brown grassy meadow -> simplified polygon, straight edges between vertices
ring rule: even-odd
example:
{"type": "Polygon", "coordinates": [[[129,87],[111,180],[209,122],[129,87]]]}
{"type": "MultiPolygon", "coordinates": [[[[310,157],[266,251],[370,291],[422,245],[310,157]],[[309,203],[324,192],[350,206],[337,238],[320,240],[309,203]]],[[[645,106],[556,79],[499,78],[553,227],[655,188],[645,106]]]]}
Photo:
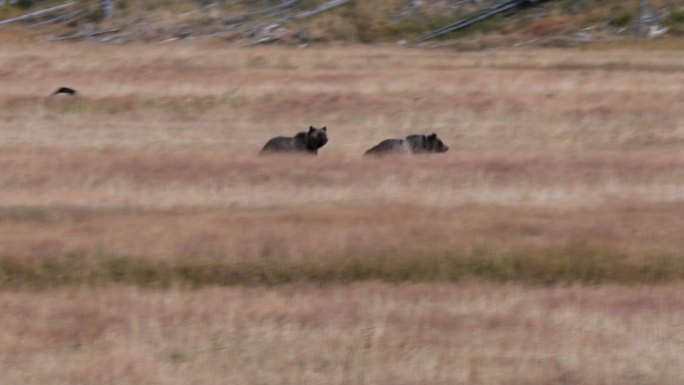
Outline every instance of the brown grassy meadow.
{"type": "Polygon", "coordinates": [[[68,45],[9,45],[0,56],[4,87],[0,102],[3,127],[0,131],[2,204],[0,208],[0,240],[3,246],[0,286],[129,280],[147,284],[277,282],[303,280],[407,279],[452,280],[471,274],[506,280],[619,282],[683,278],[684,170],[683,54],[676,50],[523,50],[472,52],[345,46],[296,50],[274,47],[243,49],[204,44],[110,46],[68,45]],[[452,149],[445,155],[403,159],[363,159],[363,152],[382,139],[420,133],[437,132],[452,149]],[[258,157],[257,152],[270,136],[294,133],[311,125],[329,127],[331,140],[316,158],[258,157]],[[59,85],[74,85],[81,94],[75,98],[46,96],[59,85]]]}
{"type": "Polygon", "coordinates": [[[335,46],[294,50],[276,47],[242,49],[206,42],[188,44],[107,46],[9,43],[0,47],[0,312],[0,370],[9,384],[181,383],[498,384],[678,384],[683,378],[681,282],[684,276],[684,69],[684,51],[638,47],[597,50],[510,50],[463,52],[372,46],[335,46]],[[363,152],[382,139],[436,131],[452,149],[445,155],[395,159],[363,159],[363,152]],[[295,133],[311,125],[328,127],[331,142],[315,157],[259,157],[257,153],[270,136],[295,133]],[[62,84],[78,88],[77,98],[47,96],[62,84]]]}
{"type": "Polygon", "coordinates": [[[276,288],[206,288],[194,291],[159,291],[122,287],[100,288],[64,288],[48,293],[0,292],[0,361],[4,384],[64,384],[314,384],[654,384],[675,385],[684,380],[683,285],[647,288],[603,287],[533,288],[514,285],[487,285],[478,283],[391,285],[376,283],[357,283],[344,286],[280,286],[276,288]]]}

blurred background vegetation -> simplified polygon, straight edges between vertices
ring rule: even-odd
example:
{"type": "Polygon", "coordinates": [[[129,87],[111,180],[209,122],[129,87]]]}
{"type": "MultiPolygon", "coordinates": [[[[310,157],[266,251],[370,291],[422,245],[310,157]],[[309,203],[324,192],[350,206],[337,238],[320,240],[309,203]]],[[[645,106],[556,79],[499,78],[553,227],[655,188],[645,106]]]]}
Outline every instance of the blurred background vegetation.
{"type": "MultiPolygon", "coordinates": [[[[149,30],[156,29],[158,37],[178,36],[185,37],[214,34],[230,39],[245,35],[225,33],[225,30],[239,26],[276,23],[298,12],[315,8],[329,0],[257,0],[74,0],[73,8],[83,12],[63,23],[42,22],[80,31],[85,23],[126,25],[132,32],[128,38],[155,35],[149,30]],[[145,25],[146,33],[134,33],[131,27],[145,25]],[[262,12],[289,3],[293,4],[274,12],[262,12]],[[105,10],[108,3],[111,14],[107,17],[105,10]]],[[[503,2],[503,0],[383,0],[365,1],[351,0],[343,5],[318,14],[314,17],[288,19],[286,25],[287,31],[281,30],[276,40],[280,42],[296,41],[304,33],[309,41],[349,41],[366,43],[414,39],[428,32],[468,16],[477,11],[503,2]]],[[[498,15],[446,36],[450,38],[459,37],[506,36],[518,39],[591,33],[595,39],[607,36],[634,36],[640,17],[640,0],[548,0],[536,3],[534,7],[526,7],[520,11],[498,15]]],[[[672,36],[684,36],[684,6],[680,0],[647,0],[644,17],[647,24],[672,36]]],[[[7,18],[64,3],[52,0],[0,0],[0,17],[7,18]]]]}

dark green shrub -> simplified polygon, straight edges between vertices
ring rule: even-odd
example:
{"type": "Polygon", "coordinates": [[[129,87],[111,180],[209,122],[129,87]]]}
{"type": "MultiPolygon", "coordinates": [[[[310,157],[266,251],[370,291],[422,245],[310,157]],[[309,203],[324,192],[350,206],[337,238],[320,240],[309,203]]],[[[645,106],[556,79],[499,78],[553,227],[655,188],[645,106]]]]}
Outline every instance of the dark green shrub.
{"type": "Polygon", "coordinates": [[[673,25],[677,24],[684,23],[684,10],[680,11],[675,11],[669,14],[666,20],[666,24],[669,25],[673,25]]]}
{"type": "Polygon", "coordinates": [[[19,0],[16,2],[16,6],[22,9],[27,9],[31,7],[35,4],[35,0],[19,0]]]}
{"type": "Polygon", "coordinates": [[[609,23],[611,26],[618,27],[624,27],[628,25],[632,20],[633,16],[631,12],[629,11],[623,11],[612,18],[609,23]]]}

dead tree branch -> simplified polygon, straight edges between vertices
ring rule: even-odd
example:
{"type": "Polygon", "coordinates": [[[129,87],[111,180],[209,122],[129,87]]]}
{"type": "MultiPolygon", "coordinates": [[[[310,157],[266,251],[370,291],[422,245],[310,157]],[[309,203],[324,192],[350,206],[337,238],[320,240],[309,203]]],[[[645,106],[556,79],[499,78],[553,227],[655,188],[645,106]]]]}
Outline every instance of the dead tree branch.
{"type": "Polygon", "coordinates": [[[417,41],[421,42],[441,36],[465,28],[497,15],[512,12],[526,7],[538,5],[549,0],[507,0],[491,7],[488,7],[476,12],[465,18],[430,32],[418,38],[417,41]]]}
{"type": "Polygon", "coordinates": [[[270,23],[252,28],[248,31],[252,34],[255,34],[272,31],[286,23],[292,20],[299,20],[316,15],[345,4],[349,3],[352,0],[331,0],[318,6],[295,14],[282,17],[270,23]]]}
{"type": "Polygon", "coordinates": [[[75,19],[83,14],[84,10],[78,8],[77,10],[70,12],[48,19],[38,22],[31,24],[31,27],[36,27],[49,24],[54,24],[69,21],[75,19]]]}
{"type": "Polygon", "coordinates": [[[53,12],[59,11],[67,8],[73,6],[76,2],[70,2],[57,6],[48,8],[33,12],[27,14],[12,18],[3,20],[0,20],[0,26],[6,25],[14,22],[28,20],[41,16],[49,14],[53,12]]]}
{"type": "Polygon", "coordinates": [[[50,41],[76,40],[106,34],[118,32],[122,29],[120,27],[116,27],[112,28],[95,31],[87,32],[89,31],[80,32],[71,35],[63,36],[49,36],[48,39],[50,41]]]}
{"type": "MultiPolygon", "coordinates": [[[[211,37],[231,35],[240,33],[244,33],[251,37],[255,38],[249,45],[275,41],[282,37],[285,31],[279,28],[286,23],[292,20],[299,20],[313,16],[343,5],[351,2],[351,0],[332,0],[313,8],[278,18],[269,23],[257,25],[244,25],[215,32],[201,37],[211,37]]],[[[279,12],[295,5],[295,0],[290,0],[276,6],[267,8],[273,10],[277,7],[279,12]]]]}
{"type": "Polygon", "coordinates": [[[298,20],[313,16],[318,14],[329,10],[346,4],[350,2],[350,0],[332,0],[313,8],[307,11],[302,12],[293,16],[293,18],[298,20]]]}
{"type": "Polygon", "coordinates": [[[280,4],[272,6],[259,9],[243,14],[227,18],[223,20],[223,24],[233,24],[245,21],[246,20],[255,16],[264,15],[271,15],[279,13],[284,11],[295,6],[300,0],[285,0],[280,4]]]}

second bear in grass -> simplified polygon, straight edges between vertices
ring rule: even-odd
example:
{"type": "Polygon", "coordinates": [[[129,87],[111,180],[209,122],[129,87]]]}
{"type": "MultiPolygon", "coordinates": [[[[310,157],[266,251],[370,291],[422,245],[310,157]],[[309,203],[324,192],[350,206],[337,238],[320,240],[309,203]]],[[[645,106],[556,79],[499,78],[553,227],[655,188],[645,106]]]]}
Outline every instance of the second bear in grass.
{"type": "Polygon", "coordinates": [[[271,139],[265,144],[261,152],[264,153],[306,153],[316,155],[319,149],[325,145],[328,140],[326,127],[318,128],[311,126],[307,132],[299,132],[293,137],[278,136],[271,139]]]}
{"type": "Polygon", "coordinates": [[[430,153],[442,153],[447,152],[449,148],[444,144],[442,140],[438,138],[437,134],[433,133],[430,135],[410,135],[403,139],[388,139],[384,140],[377,145],[365,152],[366,155],[380,155],[409,153],[413,154],[430,153]]]}

